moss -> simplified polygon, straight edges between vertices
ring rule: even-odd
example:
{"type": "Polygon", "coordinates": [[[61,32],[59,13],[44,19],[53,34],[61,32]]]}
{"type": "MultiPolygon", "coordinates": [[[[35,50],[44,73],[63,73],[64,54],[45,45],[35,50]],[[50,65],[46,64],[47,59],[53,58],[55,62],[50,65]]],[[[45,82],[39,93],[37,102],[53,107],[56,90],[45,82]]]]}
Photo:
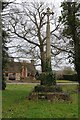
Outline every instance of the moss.
{"type": "Polygon", "coordinates": [[[41,80],[41,85],[55,85],[56,83],[55,74],[52,73],[54,72],[43,72],[39,77],[38,79],[41,80]]]}
{"type": "Polygon", "coordinates": [[[56,85],[51,86],[43,85],[39,85],[35,86],[35,87],[34,91],[37,92],[62,92],[62,88],[60,86],[56,85]]]}

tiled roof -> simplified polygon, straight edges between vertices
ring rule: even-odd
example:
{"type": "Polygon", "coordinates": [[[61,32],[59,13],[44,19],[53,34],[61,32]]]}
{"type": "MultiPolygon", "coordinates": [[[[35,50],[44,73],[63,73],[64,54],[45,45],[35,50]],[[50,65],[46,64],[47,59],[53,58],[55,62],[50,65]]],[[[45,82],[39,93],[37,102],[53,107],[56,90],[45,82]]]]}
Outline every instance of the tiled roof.
{"type": "Polygon", "coordinates": [[[10,73],[11,72],[12,73],[21,72],[21,69],[23,65],[27,67],[28,72],[34,74],[36,71],[35,67],[33,67],[35,66],[31,64],[33,63],[24,63],[26,64],[19,62],[14,62],[12,61],[8,63],[5,70],[6,71],[10,73]]]}

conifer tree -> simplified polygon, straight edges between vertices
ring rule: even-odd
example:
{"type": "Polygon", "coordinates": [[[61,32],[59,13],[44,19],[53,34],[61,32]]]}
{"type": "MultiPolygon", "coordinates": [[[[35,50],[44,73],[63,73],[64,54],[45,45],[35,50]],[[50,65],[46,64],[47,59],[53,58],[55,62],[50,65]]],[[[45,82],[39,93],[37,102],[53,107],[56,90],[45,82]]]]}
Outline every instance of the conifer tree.
{"type": "MultiPolygon", "coordinates": [[[[6,86],[6,81],[4,73],[4,70],[6,66],[6,64],[8,61],[8,47],[6,46],[8,34],[7,33],[5,30],[5,28],[3,24],[2,25],[2,90],[5,90],[6,86]]],[[[3,11],[8,4],[9,3],[3,2],[2,3],[2,13],[3,11]]]]}
{"type": "Polygon", "coordinates": [[[70,40],[69,41],[70,45],[72,45],[73,49],[73,53],[75,53],[71,56],[73,57],[73,61],[75,68],[75,69],[77,73],[77,79],[79,83],[80,86],[80,17],[79,19],[80,11],[80,3],[76,2],[63,2],[61,6],[63,10],[62,9],[61,15],[59,19],[60,23],[61,21],[64,26],[62,33],[64,37],[65,37],[70,40]]]}

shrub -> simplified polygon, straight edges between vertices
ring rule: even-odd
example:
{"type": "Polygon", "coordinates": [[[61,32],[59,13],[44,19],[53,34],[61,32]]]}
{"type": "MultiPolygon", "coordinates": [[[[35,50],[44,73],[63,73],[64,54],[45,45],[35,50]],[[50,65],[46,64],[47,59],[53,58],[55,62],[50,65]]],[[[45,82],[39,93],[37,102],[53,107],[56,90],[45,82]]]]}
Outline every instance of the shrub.
{"type": "Polygon", "coordinates": [[[37,92],[41,92],[45,91],[45,86],[41,85],[37,85],[39,86],[35,86],[35,90],[33,91],[37,92]]]}
{"type": "Polygon", "coordinates": [[[2,90],[5,90],[6,86],[6,81],[4,76],[3,74],[2,81],[2,90]]]}
{"type": "Polygon", "coordinates": [[[61,87],[57,85],[53,86],[49,86],[45,85],[47,86],[42,85],[38,85],[37,87],[36,85],[34,91],[37,92],[62,92],[62,88],[61,87]]]}
{"type": "Polygon", "coordinates": [[[6,86],[6,82],[4,81],[2,81],[2,90],[5,90],[6,86]]]}
{"type": "Polygon", "coordinates": [[[77,81],[77,74],[74,74],[70,75],[63,75],[63,78],[66,80],[77,81]]]}
{"type": "Polygon", "coordinates": [[[41,80],[41,85],[55,85],[56,84],[55,73],[54,74],[51,72],[44,72],[39,76],[39,80],[41,80]]]}

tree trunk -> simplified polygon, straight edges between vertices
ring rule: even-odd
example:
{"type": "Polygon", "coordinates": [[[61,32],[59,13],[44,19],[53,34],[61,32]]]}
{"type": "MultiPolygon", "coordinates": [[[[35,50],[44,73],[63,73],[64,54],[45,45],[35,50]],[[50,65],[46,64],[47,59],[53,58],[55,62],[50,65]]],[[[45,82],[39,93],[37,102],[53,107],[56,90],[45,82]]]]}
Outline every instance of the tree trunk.
{"type": "Polygon", "coordinates": [[[75,56],[75,67],[77,74],[77,80],[79,84],[79,92],[80,90],[80,48],[79,39],[80,38],[76,37],[75,44],[74,43],[75,56]]]}

